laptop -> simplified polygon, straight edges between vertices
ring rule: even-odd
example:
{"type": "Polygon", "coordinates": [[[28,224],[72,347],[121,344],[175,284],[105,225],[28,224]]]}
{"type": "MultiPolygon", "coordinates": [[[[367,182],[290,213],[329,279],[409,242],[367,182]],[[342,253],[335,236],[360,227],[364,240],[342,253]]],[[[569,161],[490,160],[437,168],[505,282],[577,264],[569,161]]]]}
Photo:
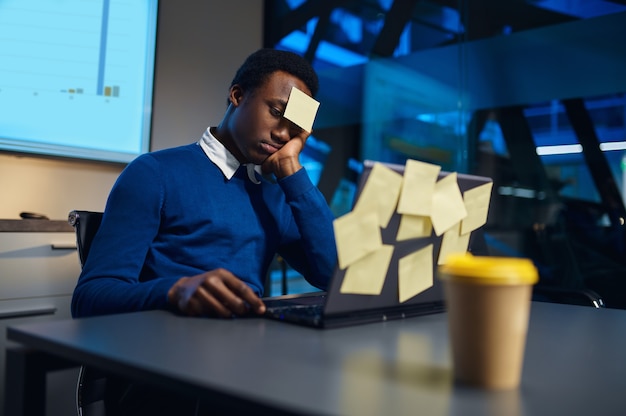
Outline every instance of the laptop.
{"type": "MultiPolygon", "coordinates": [[[[437,267],[437,257],[443,236],[436,236],[434,230],[429,237],[419,238],[403,241],[395,241],[401,215],[394,213],[387,227],[381,231],[383,243],[394,245],[392,257],[380,295],[367,295],[344,293],[340,291],[346,271],[336,267],[326,292],[315,292],[262,298],[267,309],[264,317],[285,322],[318,328],[333,328],[412,317],[445,311],[444,297],[442,283],[433,270],[433,285],[405,302],[400,302],[398,294],[398,260],[403,257],[433,243],[433,268],[437,267]]],[[[457,173],[457,182],[462,193],[468,190],[492,181],[492,178],[457,173]]],[[[482,227],[471,232],[468,251],[478,255],[487,255],[482,227]]],[[[359,179],[355,200],[357,200],[376,162],[367,160],[363,166],[363,171],[359,179]]],[[[381,163],[400,174],[404,173],[404,165],[381,163]]],[[[442,171],[439,175],[439,180],[450,173],[442,171]]]]}

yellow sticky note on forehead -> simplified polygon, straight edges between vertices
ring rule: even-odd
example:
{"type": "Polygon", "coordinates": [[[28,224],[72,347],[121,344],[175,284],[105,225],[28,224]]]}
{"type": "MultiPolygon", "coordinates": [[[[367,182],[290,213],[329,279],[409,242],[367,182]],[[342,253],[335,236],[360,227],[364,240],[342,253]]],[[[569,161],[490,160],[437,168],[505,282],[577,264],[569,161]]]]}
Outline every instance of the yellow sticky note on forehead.
{"type": "Polygon", "coordinates": [[[305,131],[310,132],[320,103],[305,93],[293,86],[283,116],[297,125],[305,131]]]}

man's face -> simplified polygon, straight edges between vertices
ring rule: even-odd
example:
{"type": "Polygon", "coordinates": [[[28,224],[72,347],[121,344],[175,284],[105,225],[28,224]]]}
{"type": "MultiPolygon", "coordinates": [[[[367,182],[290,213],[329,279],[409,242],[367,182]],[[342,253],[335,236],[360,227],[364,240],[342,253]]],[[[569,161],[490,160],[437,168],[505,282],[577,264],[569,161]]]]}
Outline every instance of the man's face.
{"type": "Polygon", "coordinates": [[[272,154],[279,150],[289,140],[302,132],[298,126],[283,117],[284,112],[292,87],[296,87],[311,96],[311,92],[303,81],[285,72],[279,71],[270,75],[265,83],[254,91],[231,91],[231,97],[235,98],[236,104],[230,127],[234,144],[239,152],[236,156],[241,163],[252,163],[260,165],[272,154]]]}

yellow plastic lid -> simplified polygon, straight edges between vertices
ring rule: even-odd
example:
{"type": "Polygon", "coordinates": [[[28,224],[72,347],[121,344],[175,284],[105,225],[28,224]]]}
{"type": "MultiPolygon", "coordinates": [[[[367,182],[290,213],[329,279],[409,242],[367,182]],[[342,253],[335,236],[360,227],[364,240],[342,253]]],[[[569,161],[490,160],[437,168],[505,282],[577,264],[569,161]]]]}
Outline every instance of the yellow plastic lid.
{"type": "Polygon", "coordinates": [[[443,280],[471,282],[475,284],[496,285],[504,285],[535,284],[538,280],[538,271],[530,259],[523,258],[479,256],[474,256],[468,252],[464,254],[456,254],[448,256],[445,264],[438,267],[439,277],[443,280]]]}

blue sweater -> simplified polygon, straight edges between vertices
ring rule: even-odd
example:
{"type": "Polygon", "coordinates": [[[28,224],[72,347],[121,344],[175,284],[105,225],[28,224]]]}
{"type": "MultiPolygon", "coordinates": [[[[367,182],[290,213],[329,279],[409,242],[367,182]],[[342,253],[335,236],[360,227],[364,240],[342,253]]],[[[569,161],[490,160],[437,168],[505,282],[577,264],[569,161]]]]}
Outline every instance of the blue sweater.
{"type": "Polygon", "coordinates": [[[321,193],[311,182],[304,169],[275,182],[260,177],[261,185],[250,182],[244,165],[240,167],[231,180],[227,180],[217,166],[210,161],[198,144],[189,145],[141,155],[124,169],[110,193],[101,225],[93,243],[72,298],[72,315],[76,317],[154,309],[168,309],[167,291],[181,277],[195,275],[218,268],[225,268],[247,283],[258,295],[262,295],[267,271],[275,253],[279,253],[314,286],[325,289],[337,262],[332,222],[334,217],[321,193]]]}

